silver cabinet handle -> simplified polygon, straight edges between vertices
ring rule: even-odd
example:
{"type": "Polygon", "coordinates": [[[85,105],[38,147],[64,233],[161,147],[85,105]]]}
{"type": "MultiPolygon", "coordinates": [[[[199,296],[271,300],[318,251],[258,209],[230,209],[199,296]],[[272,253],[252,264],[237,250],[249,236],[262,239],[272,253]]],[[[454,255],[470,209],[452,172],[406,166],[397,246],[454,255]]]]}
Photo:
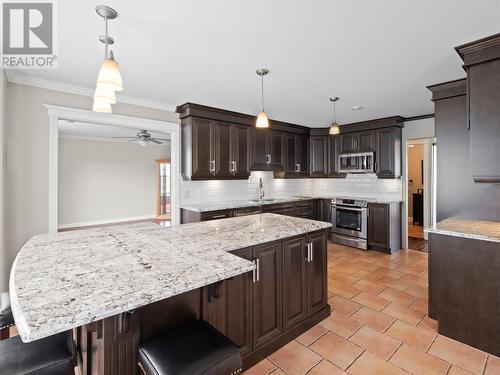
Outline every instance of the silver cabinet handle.
{"type": "Polygon", "coordinates": [[[310,262],[311,256],[311,248],[310,243],[308,243],[306,244],[307,250],[307,254],[306,261],[309,262],[310,262]]]}
{"type": "Polygon", "coordinates": [[[260,260],[258,257],[256,260],[256,281],[259,282],[260,280],[260,260]]]}
{"type": "Polygon", "coordinates": [[[253,282],[254,284],[257,280],[257,269],[256,260],[254,260],[252,261],[255,267],[252,272],[253,282]]]}
{"type": "Polygon", "coordinates": [[[215,160],[211,160],[213,161],[210,161],[210,172],[213,173],[215,172],[215,160]]]}
{"type": "Polygon", "coordinates": [[[234,174],[235,172],[236,174],[236,161],[231,161],[230,164],[230,172],[234,174]]]}
{"type": "Polygon", "coordinates": [[[313,257],[314,251],[313,244],[311,241],[310,246],[310,262],[313,262],[313,257]]]}
{"type": "Polygon", "coordinates": [[[212,219],[224,218],[228,216],[225,214],[219,214],[211,216],[212,219]]]}
{"type": "Polygon", "coordinates": [[[300,163],[296,163],[295,166],[295,172],[300,173],[301,169],[301,167],[300,163]]]}
{"type": "Polygon", "coordinates": [[[271,156],[272,155],[268,154],[266,156],[266,162],[267,164],[271,164],[271,156]]]}

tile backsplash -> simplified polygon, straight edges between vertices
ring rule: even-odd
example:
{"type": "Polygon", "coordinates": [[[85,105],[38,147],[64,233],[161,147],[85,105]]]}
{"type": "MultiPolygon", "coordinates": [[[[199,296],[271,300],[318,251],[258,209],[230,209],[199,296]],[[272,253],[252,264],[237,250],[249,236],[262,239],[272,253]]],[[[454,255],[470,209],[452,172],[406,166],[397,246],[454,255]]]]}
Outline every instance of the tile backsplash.
{"type": "Polygon", "coordinates": [[[181,181],[181,206],[198,203],[222,202],[254,199],[258,198],[258,180],[262,177],[266,198],[275,198],[295,196],[342,196],[376,198],[401,199],[402,195],[402,179],[378,179],[375,174],[350,174],[344,179],[274,179],[272,172],[253,171],[248,180],[243,180],[181,181]]]}

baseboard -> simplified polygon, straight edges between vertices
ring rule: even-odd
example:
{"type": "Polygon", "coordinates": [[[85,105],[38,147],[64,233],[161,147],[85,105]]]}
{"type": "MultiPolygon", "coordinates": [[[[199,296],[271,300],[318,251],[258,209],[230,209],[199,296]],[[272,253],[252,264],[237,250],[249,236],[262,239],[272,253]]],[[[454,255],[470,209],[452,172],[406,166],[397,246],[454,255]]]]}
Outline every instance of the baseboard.
{"type": "Polygon", "coordinates": [[[121,218],[109,219],[94,221],[81,222],[77,223],[62,224],[58,225],[58,229],[64,229],[78,227],[94,226],[97,225],[113,224],[131,221],[154,219],[157,217],[154,215],[145,215],[143,216],[127,217],[121,218]]]}

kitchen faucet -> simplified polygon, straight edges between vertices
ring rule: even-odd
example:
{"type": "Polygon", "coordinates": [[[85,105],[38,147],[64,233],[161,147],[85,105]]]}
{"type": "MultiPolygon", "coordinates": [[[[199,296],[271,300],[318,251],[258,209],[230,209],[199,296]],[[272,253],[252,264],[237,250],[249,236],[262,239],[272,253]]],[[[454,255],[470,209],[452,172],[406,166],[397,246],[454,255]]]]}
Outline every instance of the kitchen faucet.
{"type": "Polygon", "coordinates": [[[258,192],[258,199],[260,200],[264,197],[265,193],[264,189],[263,188],[263,183],[262,178],[259,179],[258,192]]]}

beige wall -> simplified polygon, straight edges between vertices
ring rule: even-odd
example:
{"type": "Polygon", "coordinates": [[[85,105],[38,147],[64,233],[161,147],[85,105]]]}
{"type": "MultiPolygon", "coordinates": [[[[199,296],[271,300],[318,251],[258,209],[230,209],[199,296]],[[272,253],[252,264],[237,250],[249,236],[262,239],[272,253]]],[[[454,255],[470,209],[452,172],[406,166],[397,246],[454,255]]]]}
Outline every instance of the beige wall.
{"type": "MultiPolygon", "coordinates": [[[[4,228],[5,218],[4,202],[5,188],[5,154],[6,150],[5,143],[5,128],[6,96],[6,88],[7,84],[4,70],[0,70],[0,276],[8,273],[8,269],[7,265],[9,264],[5,244],[4,228]]],[[[7,290],[8,286],[7,281],[4,277],[0,277],[0,292],[7,290]]]]}
{"type": "Polygon", "coordinates": [[[135,144],[105,141],[59,138],[58,197],[58,225],[63,226],[78,226],[88,223],[121,219],[133,219],[145,216],[155,217],[156,213],[157,174],[155,159],[170,159],[170,145],[149,145],[145,147],[135,144]]]}
{"type": "Polygon", "coordinates": [[[423,189],[421,163],[424,159],[424,148],[423,144],[415,144],[414,147],[408,147],[408,180],[409,184],[408,189],[408,214],[411,218],[413,214],[413,198],[412,194],[417,192],[418,189],[423,189]],[[412,180],[413,184],[409,181],[412,180]]]}
{"type": "MultiPolygon", "coordinates": [[[[46,233],[48,228],[48,115],[44,104],[51,104],[86,109],[91,109],[91,98],[28,86],[18,84],[8,83],[6,97],[7,116],[6,121],[7,153],[6,174],[6,215],[5,223],[7,262],[7,266],[9,270],[16,255],[26,241],[36,233],[46,233]]],[[[175,113],[118,103],[114,108],[114,113],[172,122],[178,122],[178,117],[175,113]]],[[[8,280],[8,272],[4,272],[2,280],[8,280]]]]}

